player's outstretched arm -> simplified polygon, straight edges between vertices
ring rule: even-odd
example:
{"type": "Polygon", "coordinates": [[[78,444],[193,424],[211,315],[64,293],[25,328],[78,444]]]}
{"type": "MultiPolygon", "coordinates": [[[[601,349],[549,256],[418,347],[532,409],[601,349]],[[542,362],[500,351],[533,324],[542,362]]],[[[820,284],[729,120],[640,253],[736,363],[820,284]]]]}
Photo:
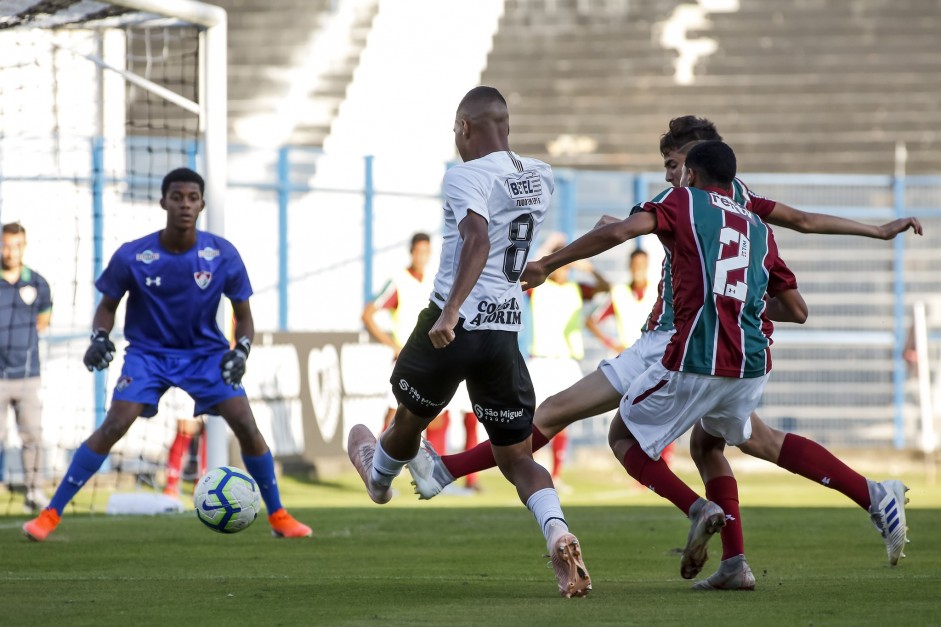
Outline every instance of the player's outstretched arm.
{"type": "Polygon", "coordinates": [[[92,324],[93,332],[90,345],[83,358],[83,363],[89,371],[98,370],[100,371],[108,367],[113,358],[116,347],[110,339],[109,334],[114,326],[116,311],[120,301],[103,294],[102,298],[97,307],[94,315],[92,324]]]}
{"type": "Polygon", "coordinates": [[[561,249],[527,265],[521,278],[527,288],[534,288],[543,283],[548,275],[561,267],[579,260],[595,256],[633,238],[653,232],[657,225],[657,218],[652,212],[641,211],[623,220],[598,226],[561,249]]]}
{"type": "Polygon", "coordinates": [[[775,296],[767,298],[767,305],[765,310],[765,314],[769,319],[779,322],[794,322],[802,325],[806,320],[808,316],[808,307],[801,294],[797,289],[789,289],[781,292],[775,296]]]}
{"type": "Polygon", "coordinates": [[[901,218],[879,226],[871,225],[848,219],[827,214],[806,212],[777,201],[773,210],[768,216],[766,221],[774,225],[786,227],[802,233],[855,235],[884,240],[890,240],[900,233],[910,229],[918,235],[922,235],[923,229],[918,219],[913,217],[901,218]]]}
{"type": "Polygon", "coordinates": [[[445,348],[455,337],[454,329],[458,323],[460,308],[477,282],[485,266],[490,253],[490,244],[487,219],[470,209],[458,226],[463,242],[455,278],[441,314],[428,333],[434,348],[445,348]]]}

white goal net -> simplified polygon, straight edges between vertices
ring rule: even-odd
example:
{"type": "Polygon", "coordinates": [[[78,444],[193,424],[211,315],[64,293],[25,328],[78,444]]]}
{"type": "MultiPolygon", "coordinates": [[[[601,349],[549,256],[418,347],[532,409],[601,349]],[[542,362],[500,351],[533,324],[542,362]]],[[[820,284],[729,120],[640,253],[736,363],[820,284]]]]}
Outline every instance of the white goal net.
{"type": "MultiPolygon", "coordinates": [[[[49,494],[67,466],[73,452],[101,421],[121,367],[123,306],[112,337],[120,350],[108,371],[91,375],[82,365],[97,297],[93,282],[119,244],[163,228],[166,219],[158,204],[161,178],[169,170],[186,165],[207,176],[207,197],[215,200],[217,230],[222,212],[225,163],[225,13],[191,0],[96,2],[70,0],[0,1],[0,177],[0,222],[22,224],[27,236],[24,264],[47,279],[52,289],[52,323],[40,340],[43,435],[39,458],[21,455],[22,443],[12,408],[0,417],[7,425],[0,470],[8,495],[0,507],[12,512],[21,506],[27,478],[34,470],[43,489],[49,494]],[[221,77],[209,64],[221,54],[221,77]],[[221,108],[211,104],[209,94],[221,101],[221,108]]],[[[183,393],[166,395],[156,418],[138,421],[113,451],[103,470],[77,497],[75,508],[101,510],[109,491],[134,485],[162,488],[168,447],[175,437],[178,419],[192,416],[193,402],[183,393]]],[[[0,336],[10,338],[27,331],[9,327],[0,336]]]]}

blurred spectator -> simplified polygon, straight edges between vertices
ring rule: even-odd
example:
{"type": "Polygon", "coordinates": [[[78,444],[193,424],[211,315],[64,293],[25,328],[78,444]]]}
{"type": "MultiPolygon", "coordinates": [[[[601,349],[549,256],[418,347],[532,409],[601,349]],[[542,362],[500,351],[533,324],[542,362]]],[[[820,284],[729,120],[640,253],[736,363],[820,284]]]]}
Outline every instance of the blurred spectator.
{"type": "MultiPolygon", "coordinates": [[[[528,292],[532,316],[532,338],[528,350],[529,358],[528,365],[535,390],[537,407],[550,396],[571,386],[583,377],[579,363],[584,357],[582,310],[585,300],[593,297],[595,293],[609,291],[609,284],[586,259],[561,268],[551,274],[544,283],[528,292]],[[593,277],[593,284],[585,284],[571,280],[569,273],[573,268],[593,277]]],[[[568,438],[565,432],[561,431],[552,438],[552,477],[557,489],[562,489],[561,474],[568,438]]],[[[565,245],[564,239],[550,237],[537,258],[558,250],[565,245]]]]}
{"type": "Polygon", "coordinates": [[[39,274],[22,263],[26,242],[26,229],[18,223],[9,223],[2,226],[2,269],[3,279],[0,283],[0,361],[2,376],[0,380],[0,469],[2,469],[2,453],[6,440],[7,408],[13,408],[22,445],[26,509],[38,512],[49,504],[49,500],[40,487],[42,462],[42,405],[40,395],[40,369],[38,343],[38,334],[49,326],[52,304],[49,283],[39,274]]]}

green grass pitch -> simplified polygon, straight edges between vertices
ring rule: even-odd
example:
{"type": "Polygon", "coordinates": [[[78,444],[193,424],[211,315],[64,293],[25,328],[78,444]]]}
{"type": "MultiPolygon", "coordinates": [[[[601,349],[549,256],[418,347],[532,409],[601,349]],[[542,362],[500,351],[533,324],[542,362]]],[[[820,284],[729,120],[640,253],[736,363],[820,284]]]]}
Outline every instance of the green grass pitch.
{"type": "MultiPolygon", "coordinates": [[[[496,473],[483,474],[484,493],[474,496],[442,496],[430,502],[416,502],[405,479],[396,482],[397,496],[389,506],[373,506],[353,475],[324,486],[283,480],[284,499],[295,515],[315,528],[313,540],[275,540],[262,519],[242,533],[228,536],[208,531],[192,514],[164,517],[119,517],[67,513],[58,530],[43,544],[30,543],[19,533],[24,515],[0,516],[0,623],[7,625],[168,625],[172,624],[305,625],[528,625],[605,624],[788,625],[941,625],[941,490],[917,476],[903,477],[912,488],[908,518],[912,543],[898,568],[887,567],[883,543],[864,513],[838,494],[784,473],[740,476],[747,555],[757,579],[756,592],[693,592],[677,572],[688,525],[680,513],[615,472],[582,472],[566,477],[574,491],[563,497],[567,518],[580,540],[595,587],[589,599],[559,599],[537,525],[496,473]]],[[[715,537],[704,574],[713,572],[721,550],[715,537]]]]}

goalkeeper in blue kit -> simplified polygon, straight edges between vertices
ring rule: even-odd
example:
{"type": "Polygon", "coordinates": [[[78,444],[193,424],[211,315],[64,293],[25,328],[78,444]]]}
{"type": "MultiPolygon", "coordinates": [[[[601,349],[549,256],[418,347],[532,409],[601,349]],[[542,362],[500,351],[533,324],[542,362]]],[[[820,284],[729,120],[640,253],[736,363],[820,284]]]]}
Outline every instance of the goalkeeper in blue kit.
{"type": "Polygon", "coordinates": [[[235,247],[224,238],[195,229],[198,216],[205,206],[203,178],[194,171],[181,167],[167,174],[162,183],[160,204],[167,214],[166,228],[119,247],[95,285],[103,295],[94,315],[92,340],[83,360],[89,370],[104,370],[112,360],[115,346],[109,337],[120,300],[128,293],[124,333],[129,345],[105,420],[77,450],[48,507],[22,527],[25,534],[33,541],[43,541],[59,524],[63,510],[79,490],[98,471],[111,450],[139,416],[147,418],[155,416],[160,399],[170,386],[181,388],[195,400],[194,415],[209,413],[222,415],[239,440],[245,467],[257,482],[269,516],[272,533],[278,537],[310,537],[312,529],[293,518],[281,505],[271,452],[257,426],[241,382],[255,332],[249,300],[252,292],[246,269],[235,247]],[[236,322],[235,337],[239,338],[232,349],[217,325],[216,314],[223,295],[231,301],[236,322]]]}

